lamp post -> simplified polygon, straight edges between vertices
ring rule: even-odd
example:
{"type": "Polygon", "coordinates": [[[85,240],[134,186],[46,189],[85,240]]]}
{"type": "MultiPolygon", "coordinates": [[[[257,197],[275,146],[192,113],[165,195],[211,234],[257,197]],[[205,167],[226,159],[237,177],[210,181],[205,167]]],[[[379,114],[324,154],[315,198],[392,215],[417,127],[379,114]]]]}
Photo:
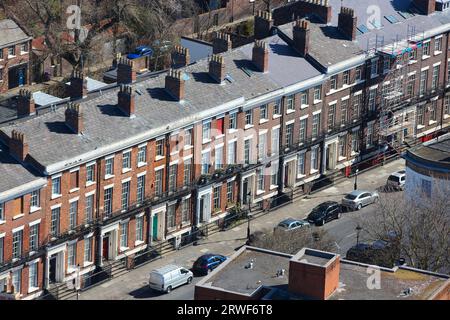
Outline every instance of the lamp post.
{"type": "Polygon", "coordinates": [[[255,14],[255,0],[249,0],[249,2],[253,4],[253,17],[255,14]]]}
{"type": "Polygon", "coordinates": [[[357,190],[357,178],[359,170],[360,169],[356,169],[355,178],[354,186],[354,190],[357,190]]]}
{"type": "Polygon", "coordinates": [[[251,199],[251,192],[248,192],[247,196],[248,210],[247,217],[248,221],[247,230],[247,244],[251,243],[250,242],[250,223],[251,215],[250,217],[251,207],[250,201],[251,199]]]}
{"type": "Polygon", "coordinates": [[[359,240],[360,232],[362,229],[362,227],[358,224],[355,230],[356,230],[357,234],[357,245],[359,244],[359,240]]]}

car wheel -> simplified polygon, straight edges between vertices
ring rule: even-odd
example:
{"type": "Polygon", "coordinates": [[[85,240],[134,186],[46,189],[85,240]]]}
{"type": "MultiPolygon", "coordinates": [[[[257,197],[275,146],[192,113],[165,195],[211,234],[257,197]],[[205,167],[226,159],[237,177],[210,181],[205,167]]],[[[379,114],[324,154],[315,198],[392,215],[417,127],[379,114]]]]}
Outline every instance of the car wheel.
{"type": "Polygon", "coordinates": [[[337,219],[340,219],[341,217],[341,213],[340,211],[337,215],[337,219]]]}
{"type": "Polygon", "coordinates": [[[166,293],[170,293],[172,289],[171,285],[170,287],[169,285],[166,290],[166,293]]]}
{"type": "Polygon", "coordinates": [[[378,197],[374,197],[373,203],[377,203],[379,199],[378,197]]]}
{"type": "Polygon", "coordinates": [[[320,224],[322,227],[325,223],[325,219],[322,219],[321,223],[320,224]]]}
{"type": "Polygon", "coordinates": [[[192,281],[192,277],[189,277],[187,280],[187,284],[190,284],[192,281]]]}
{"type": "Polygon", "coordinates": [[[362,208],[362,204],[360,203],[359,203],[356,209],[359,210],[362,208]]]}

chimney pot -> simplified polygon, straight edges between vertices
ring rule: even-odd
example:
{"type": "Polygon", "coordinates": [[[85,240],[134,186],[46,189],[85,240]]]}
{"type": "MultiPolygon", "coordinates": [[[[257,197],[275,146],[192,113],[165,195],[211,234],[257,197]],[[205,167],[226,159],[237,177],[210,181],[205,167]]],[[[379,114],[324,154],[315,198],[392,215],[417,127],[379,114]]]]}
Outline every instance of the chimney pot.
{"type": "Polygon", "coordinates": [[[25,161],[29,151],[29,147],[24,134],[14,129],[11,133],[11,137],[9,140],[9,147],[10,153],[13,157],[22,162],[25,161]]]}
{"type": "Polygon", "coordinates": [[[128,85],[121,85],[120,88],[118,95],[118,106],[122,112],[126,115],[131,118],[134,117],[135,113],[135,95],[132,86],[128,85]]]}
{"type": "Polygon", "coordinates": [[[220,32],[216,32],[213,41],[213,54],[217,54],[221,53],[226,52],[232,48],[232,44],[231,39],[229,34],[224,33],[220,32]]]}
{"type": "Polygon", "coordinates": [[[357,17],[356,17],[353,9],[345,7],[341,7],[341,9],[338,18],[338,28],[348,39],[353,41],[356,40],[357,22],[357,17]]]}
{"type": "Polygon", "coordinates": [[[68,127],[75,133],[77,134],[81,134],[84,129],[82,115],[82,110],[80,105],[79,104],[69,103],[65,111],[65,122],[68,127]]]}
{"type": "Polygon", "coordinates": [[[119,58],[119,62],[117,70],[117,83],[120,84],[130,84],[135,82],[136,80],[136,72],[134,64],[134,62],[124,57],[119,58]]]}
{"type": "Polygon", "coordinates": [[[69,89],[69,95],[71,99],[71,100],[75,100],[87,97],[88,93],[87,86],[87,80],[82,72],[78,70],[74,70],[71,77],[69,89]]]}
{"type": "Polygon", "coordinates": [[[31,91],[25,90],[26,89],[21,89],[20,91],[19,89],[18,106],[17,104],[18,117],[28,116],[36,114],[35,113],[35,102],[32,95],[31,91]]]}
{"type": "Polygon", "coordinates": [[[180,101],[184,99],[185,91],[185,81],[182,77],[182,72],[177,70],[171,69],[170,69],[168,74],[166,75],[165,80],[165,88],[171,96],[177,100],[178,101],[180,101]]]}
{"type": "Polygon", "coordinates": [[[222,56],[214,54],[214,56],[213,54],[209,63],[209,74],[213,79],[219,83],[223,82],[225,78],[225,66],[224,59],[222,56]]]}
{"type": "Polygon", "coordinates": [[[258,11],[256,15],[255,14],[254,27],[254,31],[255,39],[259,40],[267,37],[271,35],[271,30],[274,24],[274,20],[273,20],[271,12],[263,11],[258,11]]]}
{"type": "Polygon", "coordinates": [[[175,46],[173,51],[171,55],[173,68],[178,68],[186,66],[190,64],[190,54],[189,49],[179,46],[175,46]]]}

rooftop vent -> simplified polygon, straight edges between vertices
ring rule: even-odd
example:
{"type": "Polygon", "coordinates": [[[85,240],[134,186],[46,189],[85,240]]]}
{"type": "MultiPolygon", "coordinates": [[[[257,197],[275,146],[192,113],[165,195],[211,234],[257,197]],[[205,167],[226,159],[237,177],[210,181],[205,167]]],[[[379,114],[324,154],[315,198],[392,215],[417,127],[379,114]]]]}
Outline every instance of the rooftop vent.
{"type": "Polygon", "coordinates": [[[276,276],[277,277],[283,277],[285,274],[285,269],[279,269],[278,271],[277,269],[276,276]]]}

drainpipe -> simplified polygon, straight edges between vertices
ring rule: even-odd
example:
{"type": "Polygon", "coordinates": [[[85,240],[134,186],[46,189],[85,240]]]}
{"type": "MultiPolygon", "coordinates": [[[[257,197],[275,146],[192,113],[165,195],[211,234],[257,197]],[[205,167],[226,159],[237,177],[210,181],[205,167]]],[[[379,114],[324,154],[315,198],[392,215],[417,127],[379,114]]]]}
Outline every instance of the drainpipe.
{"type": "Polygon", "coordinates": [[[97,229],[96,239],[97,238],[95,249],[94,247],[95,253],[95,265],[98,267],[102,265],[102,241],[101,230],[102,218],[100,215],[100,191],[101,171],[101,160],[97,160],[96,165],[97,172],[96,191],[96,195],[95,210],[93,218],[98,220],[98,227],[94,228],[94,230],[97,229]]]}

